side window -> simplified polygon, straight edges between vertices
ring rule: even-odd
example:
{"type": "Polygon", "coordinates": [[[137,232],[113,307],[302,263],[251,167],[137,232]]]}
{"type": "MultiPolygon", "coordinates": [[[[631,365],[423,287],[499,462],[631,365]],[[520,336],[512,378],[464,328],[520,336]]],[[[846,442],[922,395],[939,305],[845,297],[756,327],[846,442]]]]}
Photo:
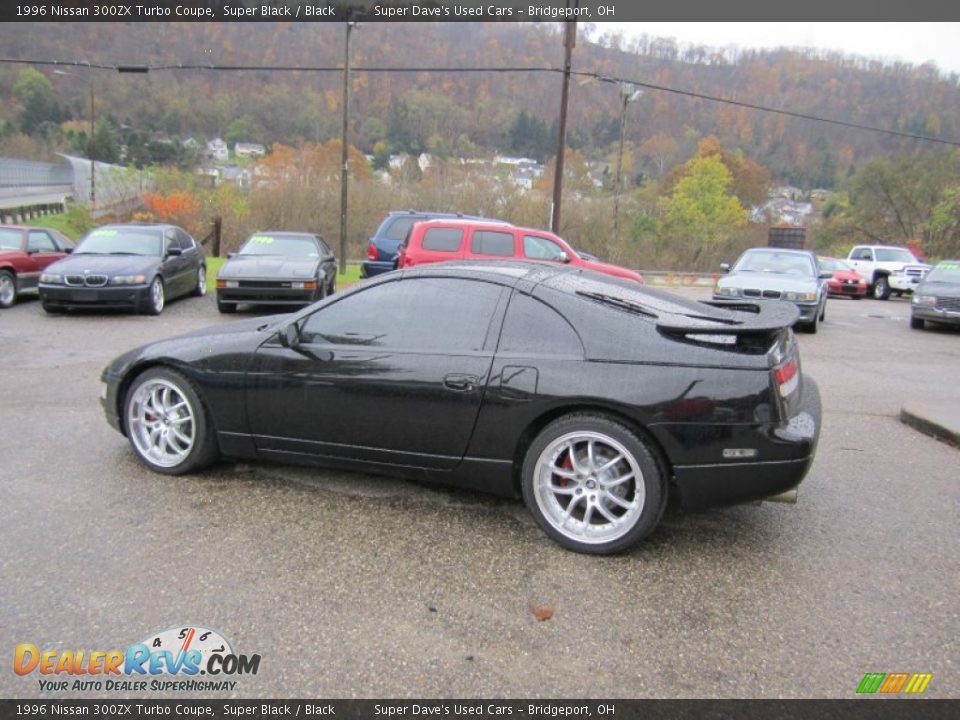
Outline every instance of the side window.
{"type": "Polygon", "coordinates": [[[472,254],[505,257],[511,257],[515,255],[514,242],[514,237],[512,233],[480,230],[474,232],[471,241],[470,250],[472,254]]]}
{"type": "Polygon", "coordinates": [[[532,259],[545,260],[560,261],[561,254],[565,252],[561,246],[554,242],[546,238],[535,236],[524,236],[523,240],[525,257],[532,259]]]}
{"type": "Polygon", "coordinates": [[[508,353],[527,353],[539,355],[561,355],[583,357],[583,347],[579,337],[570,324],[555,310],[544,303],[523,293],[515,292],[510,301],[497,352],[508,353]]]}
{"type": "Polygon", "coordinates": [[[196,246],[195,242],[192,237],[182,230],[176,230],[175,235],[179,240],[181,247],[184,251],[190,250],[196,246]]]}
{"type": "Polygon", "coordinates": [[[324,240],[320,236],[315,236],[320,250],[321,257],[329,257],[333,254],[331,250],[324,240]]]}
{"type": "Polygon", "coordinates": [[[382,348],[407,349],[428,352],[465,352],[482,350],[502,289],[499,285],[484,282],[443,278],[415,278],[378,285],[349,296],[310,315],[301,326],[301,339],[303,343],[349,345],[382,348]]]}
{"type": "Polygon", "coordinates": [[[174,230],[169,230],[164,233],[164,248],[166,252],[172,249],[181,248],[180,242],[174,230]]]}
{"type": "Polygon", "coordinates": [[[31,230],[28,236],[28,251],[39,252],[56,252],[58,248],[49,234],[43,231],[31,230]]]}
{"type": "Polygon", "coordinates": [[[441,252],[455,252],[459,250],[462,240],[463,230],[459,228],[430,228],[425,231],[422,240],[422,249],[427,250],[441,252]]]}
{"type": "Polygon", "coordinates": [[[860,260],[873,261],[872,251],[868,248],[862,248],[855,254],[854,259],[860,260]]]}

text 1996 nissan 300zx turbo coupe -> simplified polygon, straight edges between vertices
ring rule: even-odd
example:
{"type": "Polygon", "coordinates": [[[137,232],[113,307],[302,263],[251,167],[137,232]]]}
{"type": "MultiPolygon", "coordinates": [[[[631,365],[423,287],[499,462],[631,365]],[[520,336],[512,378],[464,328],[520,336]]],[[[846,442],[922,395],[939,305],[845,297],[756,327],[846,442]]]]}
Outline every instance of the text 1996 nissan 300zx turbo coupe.
{"type": "Polygon", "coordinates": [[[221,457],[308,463],[445,482],[504,495],[520,495],[545,533],[565,547],[585,553],[613,553],[629,549],[654,529],[672,492],[687,507],[733,504],[789,495],[803,479],[814,457],[821,422],[817,385],[802,372],[792,329],[799,312],[789,303],[701,303],[582,269],[533,262],[436,264],[385,274],[289,315],[230,323],[144,346],[120,356],[104,370],[102,402],[109,423],[125,435],[142,462],[159,473],[178,474],[199,470],[221,457]]]}

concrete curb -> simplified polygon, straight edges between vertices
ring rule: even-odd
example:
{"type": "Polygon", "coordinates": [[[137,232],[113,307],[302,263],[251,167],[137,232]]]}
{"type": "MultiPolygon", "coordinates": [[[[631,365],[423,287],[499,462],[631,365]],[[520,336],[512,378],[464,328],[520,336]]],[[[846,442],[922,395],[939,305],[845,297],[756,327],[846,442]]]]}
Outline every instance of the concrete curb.
{"type": "Polygon", "coordinates": [[[903,423],[923,433],[944,441],[960,448],[960,415],[957,411],[930,405],[912,405],[901,407],[899,418],[903,423]]]}

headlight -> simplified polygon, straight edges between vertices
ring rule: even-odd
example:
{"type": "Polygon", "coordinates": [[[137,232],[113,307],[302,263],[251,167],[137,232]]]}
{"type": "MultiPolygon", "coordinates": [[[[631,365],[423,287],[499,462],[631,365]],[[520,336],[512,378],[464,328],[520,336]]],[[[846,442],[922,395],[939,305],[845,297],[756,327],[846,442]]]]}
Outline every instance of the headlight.
{"type": "Polygon", "coordinates": [[[782,295],[784,300],[792,302],[816,302],[817,298],[817,293],[786,292],[782,295]]]}
{"type": "Polygon", "coordinates": [[[912,301],[915,304],[927,306],[934,306],[936,303],[936,296],[915,294],[912,301]]]}
{"type": "Polygon", "coordinates": [[[739,296],[739,289],[734,287],[717,286],[715,292],[717,295],[729,297],[735,297],[739,296]]]}
{"type": "Polygon", "coordinates": [[[138,285],[143,284],[147,281],[144,275],[119,275],[110,277],[109,284],[114,285],[138,285]]]}
{"type": "Polygon", "coordinates": [[[40,282],[47,284],[62,284],[63,282],[61,274],[53,273],[43,273],[40,277],[40,282]]]}

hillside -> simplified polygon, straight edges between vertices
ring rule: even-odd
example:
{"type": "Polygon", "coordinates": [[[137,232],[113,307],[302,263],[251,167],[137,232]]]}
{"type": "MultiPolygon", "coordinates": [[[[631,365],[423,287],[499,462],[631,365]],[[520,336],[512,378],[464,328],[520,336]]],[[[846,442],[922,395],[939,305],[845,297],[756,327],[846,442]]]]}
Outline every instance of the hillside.
{"type": "MultiPolygon", "coordinates": [[[[670,43],[642,38],[628,47],[608,36],[602,44],[580,40],[574,53],[574,69],[853,123],[950,139],[960,138],[960,91],[956,76],[942,77],[934,68],[884,64],[840,56],[818,56],[792,51],[741,52],[734,57],[695,47],[682,52],[670,43]]],[[[340,134],[340,72],[154,70],[144,76],[72,68],[73,77],[54,75],[49,67],[40,69],[53,83],[65,114],[78,120],[87,117],[89,78],[93,78],[99,117],[112,117],[116,126],[176,137],[217,135],[265,143],[324,142],[340,134]]],[[[353,86],[352,139],[361,149],[430,150],[439,154],[533,152],[543,160],[552,152],[552,132],[559,106],[559,73],[425,72],[356,72],[353,86]]],[[[805,187],[832,187],[871,157],[906,153],[921,145],[917,141],[716,103],[660,90],[649,90],[628,110],[626,136],[635,172],[659,177],[692,155],[700,138],[710,135],[769,168],[778,180],[805,187]]],[[[344,26],[324,23],[116,23],[11,24],[0,28],[4,57],[114,64],[320,67],[335,68],[342,62],[344,26]]],[[[361,23],[351,42],[354,67],[557,68],[562,64],[562,43],[557,24],[361,23]]],[[[571,85],[569,141],[589,156],[606,157],[616,150],[620,105],[617,84],[590,81],[571,85]]],[[[11,98],[21,65],[0,66],[0,97],[11,98]]],[[[16,104],[6,101],[0,105],[0,130],[16,127],[16,104]]]]}

